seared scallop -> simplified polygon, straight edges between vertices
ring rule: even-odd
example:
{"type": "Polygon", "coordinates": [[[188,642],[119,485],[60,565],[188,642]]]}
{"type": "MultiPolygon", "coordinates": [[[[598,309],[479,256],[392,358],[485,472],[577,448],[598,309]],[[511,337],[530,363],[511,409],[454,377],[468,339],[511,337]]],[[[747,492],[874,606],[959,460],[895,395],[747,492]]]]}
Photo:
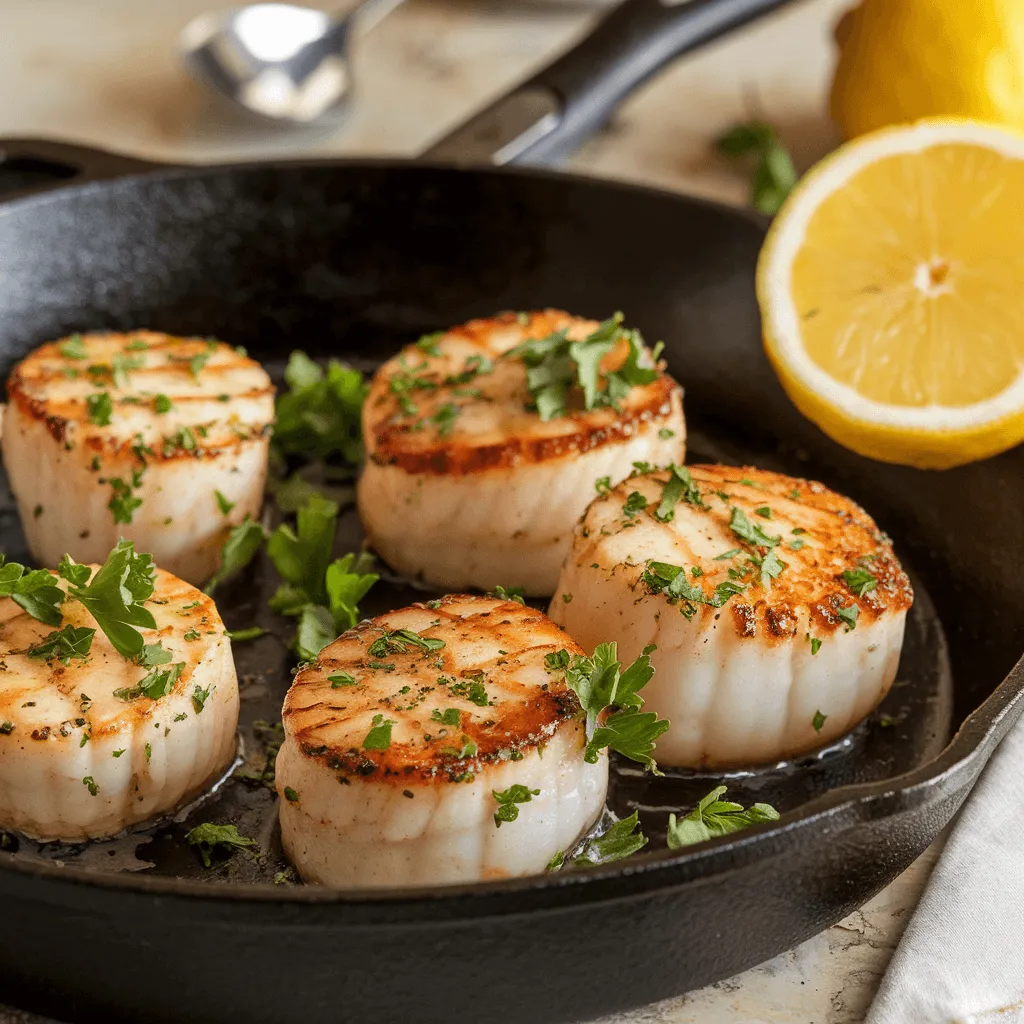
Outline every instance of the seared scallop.
{"type": "Polygon", "coordinates": [[[239,699],[230,644],[212,599],[167,572],[157,570],[153,598],[147,602],[157,628],[140,630],[148,646],[145,657],[132,662],[117,651],[83,604],[70,598],[64,602],[62,626],[54,628],[31,617],[10,598],[0,599],[0,827],[17,830],[37,839],[74,841],[111,836],[129,826],[170,811],[199,794],[225,772],[234,757],[239,699]]]}
{"type": "Polygon", "coordinates": [[[426,885],[511,877],[542,871],[554,854],[571,846],[602,812],[608,780],[607,754],[602,752],[592,764],[583,760],[586,742],[577,699],[545,657],[563,650],[576,655],[582,650],[543,614],[515,602],[479,597],[451,596],[386,614],[345,633],[297,674],[283,706],[284,740],[275,766],[284,849],[305,881],[344,887],[426,885]]]}
{"type": "Polygon", "coordinates": [[[9,400],[2,438],[3,457],[31,551],[38,562],[53,568],[66,551],[82,562],[102,560],[122,535],[153,555],[158,565],[198,585],[214,574],[228,530],[248,515],[258,517],[265,482],[275,391],[261,365],[223,343],[140,331],[128,334],[102,333],[79,335],[40,347],[16,366],[8,383],[9,400]]]}
{"type": "Polygon", "coordinates": [[[644,693],[647,707],[673,723],[658,744],[659,763],[693,767],[737,766],[773,762],[817,748],[849,731],[881,702],[895,678],[912,590],[887,538],[860,506],[820,484],[750,468],[695,466],[635,476],[594,501],[577,527],[572,553],[563,569],[549,614],[587,649],[610,637],[617,638],[624,659],[634,657],[646,644],[658,645],[650,659],[657,672],[644,693]]]}
{"type": "Polygon", "coordinates": [[[443,588],[518,586],[533,594],[550,594],[571,543],[572,527],[593,495],[594,479],[622,480],[638,461],[662,464],[683,458],[685,435],[681,390],[634,332],[621,329],[617,317],[602,324],[553,310],[475,320],[409,346],[376,373],[363,412],[363,433],[368,460],[357,490],[360,514],[373,546],[392,567],[443,588]],[[456,544],[439,543],[443,536],[456,536],[456,544]]]}

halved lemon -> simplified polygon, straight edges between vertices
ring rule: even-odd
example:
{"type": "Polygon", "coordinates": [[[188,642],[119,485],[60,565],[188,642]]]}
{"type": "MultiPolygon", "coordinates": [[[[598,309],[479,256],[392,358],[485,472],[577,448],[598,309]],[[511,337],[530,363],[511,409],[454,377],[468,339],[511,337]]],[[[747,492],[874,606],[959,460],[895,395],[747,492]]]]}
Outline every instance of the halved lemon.
{"type": "Polygon", "coordinates": [[[809,173],[790,196],[772,226],[759,260],[757,283],[767,352],[788,394],[801,411],[837,441],[857,452],[880,460],[926,468],[946,468],[996,454],[1024,441],[1024,133],[977,122],[935,119],[865,135],[839,149],[809,173]]]}

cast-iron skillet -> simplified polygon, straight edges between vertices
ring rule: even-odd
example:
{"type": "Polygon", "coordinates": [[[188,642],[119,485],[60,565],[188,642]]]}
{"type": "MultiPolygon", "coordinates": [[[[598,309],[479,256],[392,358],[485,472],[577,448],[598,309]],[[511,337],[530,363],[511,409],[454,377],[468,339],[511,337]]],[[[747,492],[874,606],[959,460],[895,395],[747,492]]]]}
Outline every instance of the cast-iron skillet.
{"type": "MultiPolygon", "coordinates": [[[[340,355],[368,367],[422,332],[504,308],[563,307],[596,317],[620,308],[651,340],[664,339],[670,369],[684,385],[693,458],[748,462],[818,478],[861,501],[890,533],[918,588],[898,684],[875,717],[844,743],[795,765],[724,779],[739,800],[768,799],[784,811],[781,821],[675,854],[663,845],[666,814],[690,806],[723,777],[677,773],[653,782],[617,767],[610,804],[620,815],[640,806],[650,847],[622,864],[497,883],[424,891],[350,893],[267,881],[282,867],[273,831],[273,798],[266,787],[233,781],[186,820],[109,844],[40,847],[8,834],[0,860],[0,998],[67,1020],[230,1021],[558,1021],[591,1017],[655,1000],[733,974],[803,940],[860,905],[909,865],[952,817],[1023,704],[1024,670],[1013,666],[1024,646],[1023,450],[946,473],[924,473],[865,460],[834,444],[793,410],[762,355],[752,276],[764,226],[751,215],[676,195],[539,171],[466,170],[390,161],[329,161],[181,170],[51,143],[9,142],[0,172],[21,194],[0,207],[0,351],[7,366],[37,344],[77,329],[144,327],[225,337],[278,371],[291,348],[340,355]],[[262,843],[259,859],[237,854],[205,872],[181,841],[184,829],[199,820],[237,820],[262,843]]],[[[629,0],[582,47],[473,122],[474,152],[549,159],[594,127],[623,93],[680,52],[778,3],[772,0],[662,6],[654,0],[629,0]]],[[[270,731],[253,721],[277,718],[289,663],[280,638],[238,646],[247,757],[258,760],[270,731]]],[[[278,623],[262,606],[270,574],[259,566],[217,596],[229,626],[278,623]]],[[[399,579],[379,584],[364,611],[374,615],[414,596],[399,579]]],[[[9,556],[26,555],[9,495],[0,510],[0,538],[9,556]]],[[[359,543],[350,511],[339,543],[359,543]]]]}

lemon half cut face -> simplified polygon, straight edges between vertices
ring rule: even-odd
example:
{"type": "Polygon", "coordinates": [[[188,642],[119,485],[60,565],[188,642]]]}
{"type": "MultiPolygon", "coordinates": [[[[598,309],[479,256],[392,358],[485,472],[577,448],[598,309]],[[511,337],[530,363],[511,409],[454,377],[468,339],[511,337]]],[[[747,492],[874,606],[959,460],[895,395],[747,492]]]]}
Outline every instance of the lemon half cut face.
{"type": "Polygon", "coordinates": [[[866,135],[843,147],[808,174],[783,207],[768,236],[758,267],[758,293],[768,354],[794,404],[834,439],[867,456],[927,468],[944,468],[994,454],[1024,440],[1024,134],[986,124],[955,120],[931,120],[866,135]]]}

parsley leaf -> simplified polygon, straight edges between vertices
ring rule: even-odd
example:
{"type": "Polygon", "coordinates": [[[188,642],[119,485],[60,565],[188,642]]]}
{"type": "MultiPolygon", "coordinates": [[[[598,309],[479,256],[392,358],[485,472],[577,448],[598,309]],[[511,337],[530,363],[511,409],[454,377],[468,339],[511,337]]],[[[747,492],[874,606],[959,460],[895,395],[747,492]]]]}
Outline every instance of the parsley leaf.
{"type": "Polygon", "coordinates": [[[855,629],[859,613],[859,608],[855,603],[847,607],[840,607],[836,609],[836,613],[841,621],[846,625],[846,632],[850,632],[855,629]]]}
{"type": "Polygon", "coordinates": [[[173,407],[172,401],[167,395],[160,393],[155,396],[154,403],[154,411],[159,414],[164,414],[170,411],[173,407]]]}
{"type": "Polygon", "coordinates": [[[32,617],[48,625],[56,627],[62,624],[61,606],[66,595],[56,584],[54,575],[46,569],[30,570],[17,562],[8,562],[0,554],[0,597],[10,597],[32,617]]]}
{"type": "Polygon", "coordinates": [[[219,510],[222,515],[226,516],[236,507],[236,503],[229,500],[225,496],[220,490],[215,490],[214,493],[219,510]]]}
{"type": "Polygon", "coordinates": [[[232,643],[246,642],[263,636],[268,632],[265,628],[258,626],[254,626],[238,630],[227,630],[225,634],[232,643]]]}
{"type": "Polygon", "coordinates": [[[772,216],[778,212],[783,202],[795,185],[798,177],[791,158],[778,137],[773,127],[763,122],[752,122],[735,126],[716,139],[716,147],[722,155],[732,158],[754,158],[755,165],[751,187],[751,204],[761,213],[772,216]]]}
{"type": "Polygon", "coordinates": [[[609,475],[595,479],[595,490],[598,495],[604,495],[610,493],[611,489],[611,484],[609,475]]]}
{"type": "Polygon", "coordinates": [[[93,638],[97,630],[87,627],[75,627],[69,624],[57,631],[52,632],[27,650],[27,654],[32,657],[47,659],[56,657],[67,666],[72,658],[84,659],[89,655],[93,638]]]}
{"type": "Polygon", "coordinates": [[[812,720],[812,726],[816,732],[820,732],[828,716],[822,714],[820,710],[816,710],[815,714],[812,720]]]}
{"type": "Polygon", "coordinates": [[[371,657],[379,658],[394,653],[404,653],[410,646],[431,652],[443,649],[446,645],[444,640],[434,638],[424,637],[411,630],[405,629],[392,630],[382,629],[381,635],[369,645],[368,652],[371,657]]]}
{"type": "Polygon", "coordinates": [[[752,825],[764,822],[778,820],[779,814],[771,805],[757,802],[745,811],[741,805],[719,799],[727,792],[727,786],[718,786],[700,801],[696,808],[683,818],[677,818],[675,814],[669,814],[668,845],[671,849],[677,849],[736,832],[752,825]]]}
{"type": "Polygon", "coordinates": [[[431,711],[430,721],[450,726],[458,727],[461,723],[461,712],[456,708],[449,708],[442,711],[436,708],[431,711]]]}
{"type": "Polygon", "coordinates": [[[278,396],[276,404],[276,421],[272,444],[281,455],[300,454],[308,458],[326,458],[337,453],[350,465],[358,465],[362,457],[362,447],[360,418],[362,406],[368,389],[362,373],[334,360],[330,361],[325,371],[301,351],[294,351],[291,356],[284,375],[290,390],[278,396]]]}
{"type": "Polygon", "coordinates": [[[589,410],[609,405],[614,407],[635,386],[648,383],[658,376],[656,369],[639,365],[646,352],[638,332],[621,328],[622,314],[618,313],[599,325],[591,335],[579,341],[570,341],[566,330],[557,331],[542,339],[529,339],[505,354],[505,358],[520,358],[527,368],[527,385],[540,418],[545,421],[567,414],[571,394],[578,389],[584,409],[589,410]],[[629,344],[626,358],[618,368],[601,374],[601,362],[623,339],[629,344]]]}
{"type": "Polygon", "coordinates": [[[250,563],[263,544],[266,534],[262,525],[247,515],[243,521],[232,528],[222,549],[220,567],[204,588],[204,594],[212,594],[216,587],[240,572],[250,563]]]}
{"type": "Polygon", "coordinates": [[[358,603],[379,579],[377,574],[364,571],[372,566],[372,555],[350,553],[332,562],[331,557],[339,505],[315,493],[298,512],[296,528],[284,523],[276,529],[268,544],[268,554],[284,580],[271,599],[270,606],[279,613],[300,618],[293,647],[303,660],[314,660],[319,651],[345,630],[355,625],[359,618],[358,603]]]}
{"type": "MultiPolygon", "coordinates": [[[[70,579],[68,594],[85,606],[116,650],[126,658],[133,659],[141,654],[145,646],[143,638],[135,627],[155,629],[156,623],[150,611],[144,607],[144,602],[153,596],[155,572],[151,555],[135,552],[133,543],[122,539],[111,552],[103,566],[96,570],[87,584],[79,584],[70,579]]],[[[74,576],[80,580],[80,574],[75,570],[74,576]]]]}
{"type": "Polygon", "coordinates": [[[638,812],[614,823],[601,834],[587,840],[581,852],[573,859],[576,866],[595,866],[614,862],[630,856],[646,846],[649,841],[640,830],[638,812]]]}
{"type": "Polygon", "coordinates": [[[731,511],[731,517],[729,526],[733,533],[741,539],[753,545],[771,548],[781,543],[781,536],[769,536],[759,524],[752,523],[743,511],[734,506],[731,511]]]}
{"type": "Polygon", "coordinates": [[[113,402],[108,391],[86,396],[86,405],[89,422],[98,426],[105,426],[110,424],[113,411],[113,402]]]}
{"type": "Polygon", "coordinates": [[[57,348],[60,355],[67,359],[80,360],[87,358],[87,353],[81,333],[74,333],[66,340],[57,344],[57,348]]]}
{"type": "Polygon", "coordinates": [[[627,499],[622,508],[623,514],[628,518],[632,519],[641,511],[647,508],[648,504],[647,498],[641,493],[637,491],[633,491],[628,495],[627,499]]]}
{"type": "Polygon", "coordinates": [[[239,833],[235,825],[219,825],[211,823],[203,823],[190,830],[185,837],[188,844],[195,847],[205,867],[209,869],[212,865],[211,853],[217,848],[221,848],[230,853],[237,849],[249,847],[255,845],[255,841],[239,833]]]}
{"type": "Polygon", "coordinates": [[[695,484],[688,469],[673,464],[669,466],[670,477],[664,486],[661,502],[654,514],[657,520],[664,523],[672,521],[675,515],[675,505],[681,500],[698,508],[706,508],[699,490],[695,484]]]}
{"type": "Polygon", "coordinates": [[[656,773],[657,767],[652,755],[655,739],[668,729],[670,723],[658,719],[655,713],[642,713],[643,700],[638,693],[654,674],[649,658],[652,648],[648,648],[624,671],[617,657],[617,643],[599,644],[592,657],[574,656],[565,670],[565,682],[578,696],[585,717],[587,744],[585,761],[595,764],[600,750],[606,747],[642,764],[656,773]],[[605,709],[613,706],[619,708],[599,726],[599,717],[605,709]]]}
{"type": "Polygon", "coordinates": [[[365,552],[350,553],[335,561],[326,569],[325,584],[328,595],[328,606],[339,633],[354,626],[359,620],[358,604],[380,578],[378,574],[363,571],[373,565],[373,556],[365,552]]]}
{"type": "Polygon", "coordinates": [[[338,672],[327,676],[328,681],[331,683],[332,689],[336,689],[349,686],[355,686],[360,684],[351,674],[344,672],[338,672]]]}
{"type": "Polygon", "coordinates": [[[497,584],[492,591],[488,592],[488,596],[507,601],[513,601],[521,605],[525,605],[525,601],[523,588],[519,587],[504,587],[497,584]]]}
{"type": "Polygon", "coordinates": [[[386,718],[381,714],[375,714],[372,720],[372,726],[362,744],[364,750],[387,750],[391,744],[391,733],[394,721],[386,718]]]}
{"type": "Polygon", "coordinates": [[[492,790],[492,794],[497,802],[498,807],[493,816],[496,827],[500,827],[503,822],[511,822],[517,820],[519,813],[518,804],[532,802],[532,797],[541,794],[539,789],[532,790],[522,784],[513,784],[503,791],[492,790]]]}
{"type": "Polygon", "coordinates": [[[872,573],[863,568],[858,568],[854,570],[847,570],[842,573],[843,580],[856,596],[862,598],[868,593],[876,589],[878,581],[872,573]]]}

